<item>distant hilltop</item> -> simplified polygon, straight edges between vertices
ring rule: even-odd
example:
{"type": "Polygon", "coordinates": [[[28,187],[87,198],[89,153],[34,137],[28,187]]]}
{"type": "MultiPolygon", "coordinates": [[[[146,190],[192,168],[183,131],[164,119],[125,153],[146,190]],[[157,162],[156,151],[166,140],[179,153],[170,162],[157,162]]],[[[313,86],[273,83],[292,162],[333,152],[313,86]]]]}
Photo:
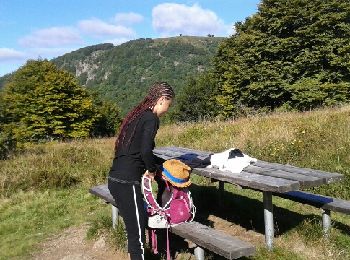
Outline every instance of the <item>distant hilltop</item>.
{"type": "Polygon", "coordinates": [[[211,64],[211,60],[215,54],[219,44],[225,37],[213,37],[212,35],[207,37],[183,36],[155,39],[145,38],[129,41],[120,45],[116,46],[112,44],[102,44],[86,47],[72,52],[56,58],[52,60],[57,66],[70,72],[77,77],[81,85],[97,90],[103,96],[109,99],[115,100],[122,109],[124,111],[136,104],[144,94],[149,86],[156,81],[167,81],[174,87],[177,92],[183,88],[188,78],[206,70],[211,64]]]}
{"type": "MultiPolygon", "coordinates": [[[[95,90],[103,97],[116,101],[118,105],[124,112],[136,104],[145,93],[150,85],[156,81],[166,81],[172,85],[177,92],[181,91],[189,78],[209,68],[212,59],[216,53],[220,42],[225,38],[208,35],[208,37],[188,36],[181,36],[166,38],[150,39],[152,38],[141,38],[136,40],[132,40],[117,46],[110,43],[101,44],[85,47],[50,60],[60,68],[66,70],[75,75],[81,85],[95,90]]],[[[0,78],[0,88],[2,88],[11,75],[8,74],[0,78]]]]}

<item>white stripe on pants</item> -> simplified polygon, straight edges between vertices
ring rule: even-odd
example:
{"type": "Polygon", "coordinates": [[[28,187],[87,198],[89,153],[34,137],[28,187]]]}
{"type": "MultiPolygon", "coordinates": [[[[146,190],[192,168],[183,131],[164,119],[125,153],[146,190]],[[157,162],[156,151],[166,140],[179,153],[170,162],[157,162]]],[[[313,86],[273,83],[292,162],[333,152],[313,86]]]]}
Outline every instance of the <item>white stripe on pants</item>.
{"type": "Polygon", "coordinates": [[[133,184],[134,200],[136,212],[137,221],[138,225],[139,233],[139,241],[141,245],[142,253],[143,251],[142,255],[142,259],[144,259],[144,248],[141,237],[141,230],[139,217],[139,213],[137,205],[136,196],[135,187],[133,184]]]}

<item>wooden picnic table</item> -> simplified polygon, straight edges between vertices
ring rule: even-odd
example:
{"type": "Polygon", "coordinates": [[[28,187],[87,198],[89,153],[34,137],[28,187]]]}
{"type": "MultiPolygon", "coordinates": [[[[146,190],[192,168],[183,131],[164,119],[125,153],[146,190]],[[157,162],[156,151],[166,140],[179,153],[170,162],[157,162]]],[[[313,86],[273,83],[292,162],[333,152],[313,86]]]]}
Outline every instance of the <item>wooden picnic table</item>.
{"type": "Polygon", "coordinates": [[[339,181],[343,178],[343,175],[336,173],[331,173],[323,171],[286,165],[259,160],[255,163],[245,168],[242,172],[238,174],[227,171],[222,171],[216,168],[208,168],[204,167],[210,162],[210,156],[214,152],[206,151],[202,151],[180,147],[160,147],[153,150],[154,154],[164,159],[179,159],[193,168],[193,173],[202,176],[219,180],[221,184],[226,182],[263,192],[264,217],[265,229],[265,240],[268,248],[272,250],[273,244],[274,231],[273,212],[272,193],[281,193],[299,190],[303,188],[312,187],[339,181]]]}

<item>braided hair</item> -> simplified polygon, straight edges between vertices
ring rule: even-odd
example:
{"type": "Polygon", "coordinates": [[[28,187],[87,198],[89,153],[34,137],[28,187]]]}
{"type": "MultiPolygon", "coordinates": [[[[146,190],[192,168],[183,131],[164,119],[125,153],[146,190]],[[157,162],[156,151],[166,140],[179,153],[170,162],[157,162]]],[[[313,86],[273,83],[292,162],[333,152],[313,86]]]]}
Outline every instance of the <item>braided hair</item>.
{"type": "Polygon", "coordinates": [[[164,97],[168,99],[174,98],[175,94],[171,86],[166,82],[155,82],[150,88],[148,93],[144,99],[135,107],[130,111],[124,119],[121,125],[119,133],[115,145],[115,150],[119,144],[128,146],[132,139],[135,132],[134,128],[129,140],[125,141],[126,133],[128,130],[130,123],[139,117],[142,113],[148,109],[153,109],[153,108],[160,97],[164,97]]]}

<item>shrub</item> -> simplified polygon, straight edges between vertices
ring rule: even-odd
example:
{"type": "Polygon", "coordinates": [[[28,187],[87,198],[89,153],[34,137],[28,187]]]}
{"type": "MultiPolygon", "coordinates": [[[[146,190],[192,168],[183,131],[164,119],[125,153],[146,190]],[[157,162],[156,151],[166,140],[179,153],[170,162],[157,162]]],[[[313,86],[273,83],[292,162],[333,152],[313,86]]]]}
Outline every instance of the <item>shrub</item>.
{"type": "Polygon", "coordinates": [[[17,141],[14,136],[12,132],[13,131],[1,131],[0,134],[0,160],[3,160],[8,158],[13,151],[15,151],[17,145],[17,141]]]}

